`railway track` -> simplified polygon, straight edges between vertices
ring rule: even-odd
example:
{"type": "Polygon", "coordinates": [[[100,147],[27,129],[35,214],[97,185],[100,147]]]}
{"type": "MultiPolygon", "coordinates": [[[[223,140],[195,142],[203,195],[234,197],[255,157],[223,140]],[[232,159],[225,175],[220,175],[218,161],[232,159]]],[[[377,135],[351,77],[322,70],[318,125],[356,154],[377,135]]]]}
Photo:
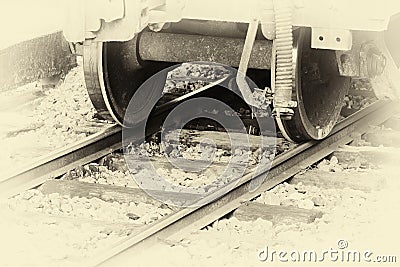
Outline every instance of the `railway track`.
{"type": "Polygon", "coordinates": [[[5,199],[25,190],[39,186],[44,182],[49,179],[60,176],[66,172],[80,165],[84,165],[110,153],[121,147],[121,141],[122,137],[121,132],[121,127],[117,126],[113,126],[72,145],[58,150],[37,160],[36,162],[13,174],[0,182],[1,199],[5,199]]]}
{"type": "Polygon", "coordinates": [[[103,252],[96,259],[90,263],[95,265],[102,264],[107,266],[120,265],[129,261],[130,258],[141,250],[146,249],[154,245],[157,241],[171,239],[178,240],[191,232],[202,228],[224,216],[240,206],[266,191],[283,182],[309,166],[327,156],[342,146],[349,143],[356,137],[366,132],[371,125],[379,125],[389,118],[393,114],[394,104],[378,102],[350,116],[338,124],[330,136],[321,142],[313,141],[302,144],[291,150],[276,157],[270,170],[266,170],[260,173],[255,179],[259,179],[264,182],[254,191],[251,191],[252,173],[245,175],[239,184],[232,190],[226,193],[225,187],[213,192],[200,202],[198,206],[194,208],[185,208],[178,211],[165,218],[154,225],[145,229],[139,234],[128,238],[113,248],[103,252]],[[210,198],[210,202],[206,200],[210,198]]]}
{"type": "MultiPolygon", "coordinates": [[[[73,168],[87,164],[107,155],[122,147],[122,127],[114,125],[89,136],[82,140],[65,147],[58,149],[51,153],[39,158],[33,163],[15,172],[10,174],[4,179],[0,181],[0,199],[6,199],[22,191],[39,186],[48,179],[60,176],[73,168]]],[[[159,106],[154,112],[151,118],[147,123],[146,132],[150,135],[157,132],[162,122],[170,110],[175,106],[189,98],[207,91],[220,82],[215,82],[196,91],[172,100],[159,106]]],[[[130,141],[136,143],[143,141],[139,133],[133,132],[124,137],[128,143],[130,141]]]]}
{"type": "MultiPolygon", "coordinates": [[[[297,7],[286,1],[281,5],[266,4],[259,19],[243,13],[241,9],[254,7],[245,3],[237,3],[232,8],[240,13],[228,15],[211,12],[185,1],[171,1],[143,7],[141,16],[135,17],[126,3],[104,7],[116,12],[92,29],[67,28],[64,32],[68,44],[59,32],[7,48],[3,54],[5,72],[2,78],[6,90],[42,78],[42,89],[53,87],[67,71],[77,64],[76,52],[82,48],[84,85],[76,89],[77,93],[87,92],[91,102],[81,106],[77,95],[51,99],[49,111],[53,123],[49,123],[42,112],[31,115],[32,121],[25,129],[21,123],[15,131],[4,131],[7,164],[21,163],[30,157],[22,152],[13,154],[14,145],[23,140],[47,141],[32,157],[90,135],[93,131],[73,129],[99,119],[105,121],[96,126],[105,127],[110,120],[124,127],[113,126],[48,155],[0,180],[0,215],[12,219],[0,223],[0,236],[7,235],[7,221],[11,227],[21,219],[20,225],[42,223],[49,230],[57,236],[67,222],[79,232],[92,232],[87,238],[78,236],[71,246],[86,251],[84,265],[126,265],[132,255],[148,249],[162,241],[180,240],[193,231],[205,228],[225,216],[245,211],[249,203],[322,159],[367,131],[371,125],[379,125],[396,112],[396,103],[381,100],[367,105],[370,99],[396,98],[399,85],[396,53],[391,38],[385,37],[397,28],[397,17],[382,10],[381,17],[386,19],[379,26],[369,14],[343,22],[342,29],[320,28],[307,20],[314,16],[311,6],[297,7]],[[199,117],[214,120],[215,124],[203,127],[223,130],[219,133],[185,129],[180,139],[174,139],[173,128],[184,128],[183,121],[194,123],[201,124],[199,117]],[[356,88],[356,95],[346,95],[354,82],[364,80],[369,87],[356,88]],[[132,18],[137,24],[127,37],[124,23],[132,18]],[[366,106],[358,112],[340,113],[343,103],[354,109],[366,106]],[[75,106],[64,109],[55,103],[68,99],[75,106]],[[54,49],[29,49],[49,42],[54,49]],[[119,234],[112,246],[105,246],[114,232],[119,234]],[[174,109],[184,102],[189,103],[186,110],[174,109]],[[219,118],[229,118],[228,128],[219,118]],[[175,14],[168,12],[177,8],[183,12],[175,14]],[[227,65],[210,63],[206,61],[218,61],[227,65]],[[11,139],[32,132],[24,138],[11,139]],[[71,116],[70,111],[76,111],[77,117],[71,116]],[[188,64],[172,65],[181,62],[193,62],[188,64]],[[336,124],[341,115],[346,117],[336,124]],[[165,133],[171,137],[164,141],[165,133]],[[254,82],[246,77],[255,77],[254,82]]],[[[315,18],[331,13],[332,8],[322,5],[315,18]]],[[[78,254],[73,257],[76,263],[82,264],[78,254]]],[[[18,112],[6,119],[20,118],[18,112]]],[[[80,16],[83,22],[92,16],[80,16]]],[[[60,254],[57,261],[69,257],[60,254]]],[[[344,12],[339,5],[335,13],[344,12]]]]}
{"type": "MultiPolygon", "coordinates": [[[[157,220],[149,225],[136,226],[130,235],[111,248],[101,252],[86,263],[90,265],[104,265],[123,264],[136,252],[152,246],[160,240],[173,239],[179,239],[191,232],[202,228],[217,220],[267,190],[281,183],[312,164],[322,159],[334,151],[339,147],[348,143],[358,136],[367,131],[370,125],[378,125],[390,117],[394,112],[395,103],[384,102],[380,101],[373,104],[338,123],[333,132],[328,138],[320,142],[314,141],[302,144],[277,156],[274,161],[270,170],[259,171],[256,180],[261,181],[256,190],[250,191],[252,180],[253,173],[250,169],[236,186],[227,190],[231,184],[227,184],[223,187],[207,195],[193,207],[185,208],[173,208],[171,213],[157,220]]],[[[60,150],[4,181],[0,186],[2,197],[9,197],[24,190],[36,187],[46,182],[49,178],[59,176],[77,166],[86,164],[104,156],[121,147],[121,132],[119,127],[115,126],[93,136],[65,150],[60,150]]],[[[160,205],[157,201],[151,200],[149,196],[139,190],[122,189],[122,199],[127,202],[126,195],[133,194],[133,198],[140,201],[153,203],[160,205]]],[[[65,189],[64,193],[75,190],[80,186],[78,182],[74,186],[65,189]]],[[[103,189],[112,192],[118,187],[109,187],[105,185],[103,189]]],[[[105,195],[98,193],[93,196],[101,198],[105,195]]],[[[49,188],[60,187],[59,182],[49,188]]],[[[57,192],[63,189],[56,189],[57,192]]]]}

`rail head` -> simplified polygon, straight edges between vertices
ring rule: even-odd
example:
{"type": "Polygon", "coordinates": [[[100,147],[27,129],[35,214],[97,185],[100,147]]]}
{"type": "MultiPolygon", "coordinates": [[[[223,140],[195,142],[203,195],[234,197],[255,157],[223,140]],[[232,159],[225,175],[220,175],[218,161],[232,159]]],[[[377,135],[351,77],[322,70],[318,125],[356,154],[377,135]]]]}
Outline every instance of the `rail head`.
{"type": "Polygon", "coordinates": [[[0,182],[0,200],[6,199],[23,191],[39,186],[47,180],[61,175],[72,169],[81,165],[89,163],[118,149],[121,147],[122,133],[121,127],[117,126],[111,126],[80,141],[74,143],[66,147],[61,148],[51,153],[40,158],[35,162],[24,167],[17,172],[5,176],[7,177],[0,182]]]}

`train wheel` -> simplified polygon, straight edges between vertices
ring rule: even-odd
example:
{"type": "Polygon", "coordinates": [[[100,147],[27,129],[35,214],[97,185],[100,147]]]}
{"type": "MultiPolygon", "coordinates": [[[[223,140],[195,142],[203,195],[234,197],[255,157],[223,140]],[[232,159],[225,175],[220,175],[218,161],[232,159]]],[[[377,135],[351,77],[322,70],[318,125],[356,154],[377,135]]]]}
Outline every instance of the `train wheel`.
{"type": "Polygon", "coordinates": [[[338,120],[344,99],[350,87],[351,79],[347,77],[340,76],[336,59],[335,51],[329,50],[311,49],[311,30],[307,28],[301,28],[294,32],[294,54],[295,85],[293,90],[293,94],[296,98],[298,105],[295,109],[295,114],[291,120],[283,120],[277,119],[277,123],[283,135],[288,139],[297,142],[313,139],[318,140],[325,138],[331,131],[338,120]]]}
{"type": "Polygon", "coordinates": [[[158,99],[161,95],[163,90],[164,84],[154,85],[148,90],[140,90],[140,96],[137,90],[147,79],[167,66],[165,63],[161,63],[141,62],[138,56],[137,46],[138,36],[128,42],[93,42],[84,46],[84,70],[86,86],[91,100],[99,115],[104,119],[113,120],[121,125],[128,126],[133,126],[146,119],[146,115],[152,107],[149,103],[154,102],[151,100],[158,99]],[[134,103],[140,103],[129,116],[125,116],[126,110],[130,101],[134,95],[142,100],[134,103]]]}

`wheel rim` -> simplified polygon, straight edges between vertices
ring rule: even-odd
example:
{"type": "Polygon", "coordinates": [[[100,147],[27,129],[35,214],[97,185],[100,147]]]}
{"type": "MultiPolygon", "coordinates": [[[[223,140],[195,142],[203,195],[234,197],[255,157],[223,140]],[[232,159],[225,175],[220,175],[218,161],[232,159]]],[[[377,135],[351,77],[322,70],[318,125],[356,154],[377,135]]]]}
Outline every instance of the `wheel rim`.
{"type": "Polygon", "coordinates": [[[84,47],[84,66],[85,80],[90,99],[101,117],[105,119],[112,120],[126,127],[132,127],[145,120],[144,114],[148,114],[153,107],[149,104],[153,102],[152,100],[161,97],[164,85],[152,85],[151,90],[142,90],[138,93],[138,88],[149,78],[171,64],[163,63],[142,62],[138,56],[137,46],[138,36],[133,39],[126,42],[95,42],[84,47]],[[132,97],[137,97],[143,100],[136,103],[141,103],[134,110],[130,110],[130,114],[126,114],[127,108],[132,97]]]}
{"type": "Polygon", "coordinates": [[[295,109],[295,114],[291,120],[284,120],[278,121],[278,126],[285,137],[293,141],[298,142],[312,139],[317,140],[323,139],[329,134],[339,118],[342,104],[350,86],[350,78],[340,76],[337,64],[335,51],[314,49],[311,48],[311,30],[308,28],[302,28],[294,32],[294,44],[293,53],[295,60],[294,68],[295,72],[295,83],[292,95],[296,97],[298,105],[295,109]]]}

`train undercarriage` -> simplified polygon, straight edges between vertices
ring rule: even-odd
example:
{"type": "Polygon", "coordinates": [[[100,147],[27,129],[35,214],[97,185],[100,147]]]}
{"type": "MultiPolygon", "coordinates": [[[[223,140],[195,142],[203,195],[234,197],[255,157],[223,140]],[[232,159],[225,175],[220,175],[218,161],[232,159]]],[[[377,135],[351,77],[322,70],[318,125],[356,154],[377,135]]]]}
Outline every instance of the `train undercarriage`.
{"type": "Polygon", "coordinates": [[[400,51],[396,47],[400,40],[395,40],[396,32],[400,32],[400,5],[394,1],[385,6],[374,3],[368,4],[363,1],[341,1],[329,2],[313,0],[272,0],[230,1],[150,0],[146,1],[134,0],[91,1],[87,0],[83,6],[79,3],[71,3],[71,15],[64,33],[68,41],[74,44],[83,44],[83,53],[86,84],[91,100],[101,116],[131,128],[145,119],[146,109],[152,109],[147,100],[162,93],[164,84],[154,85],[145,92],[137,93],[139,87],[148,79],[161,70],[180,62],[214,62],[238,68],[238,73],[233,78],[243,98],[249,106],[260,108],[264,105],[255,99],[254,90],[261,90],[273,108],[273,114],[282,133],[288,140],[299,142],[312,139],[319,140],[327,137],[338,120],[344,98],[350,88],[351,78],[367,78],[371,80],[377,98],[398,98],[400,90],[400,77],[398,70],[400,51]],[[251,88],[243,77],[254,70],[264,73],[269,80],[268,84],[257,85],[261,88],[251,88]],[[140,98],[135,113],[126,118],[126,110],[132,98],[140,98]],[[355,8],[363,11],[356,13],[355,8]]]}

